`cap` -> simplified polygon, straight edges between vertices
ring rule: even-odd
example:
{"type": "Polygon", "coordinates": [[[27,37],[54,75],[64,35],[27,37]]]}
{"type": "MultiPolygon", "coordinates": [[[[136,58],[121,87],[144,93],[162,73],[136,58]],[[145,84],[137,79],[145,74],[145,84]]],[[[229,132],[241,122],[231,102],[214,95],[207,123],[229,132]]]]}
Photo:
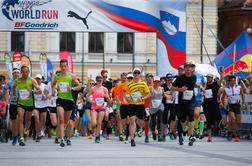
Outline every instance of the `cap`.
{"type": "Polygon", "coordinates": [[[179,70],[180,69],[184,69],[184,66],[182,65],[180,65],[178,69],[179,70]]]}
{"type": "Polygon", "coordinates": [[[147,79],[153,79],[155,77],[150,73],[149,72],[146,76],[147,79]]]}
{"type": "Polygon", "coordinates": [[[133,69],[133,72],[137,71],[141,72],[141,69],[137,67],[133,69]]]}
{"type": "Polygon", "coordinates": [[[21,71],[17,68],[13,68],[12,71],[12,73],[16,72],[20,72],[21,71]]]}
{"type": "Polygon", "coordinates": [[[167,73],[166,76],[167,79],[172,79],[173,77],[174,76],[170,73],[167,73]]]}
{"type": "Polygon", "coordinates": [[[186,62],[184,65],[184,68],[188,67],[192,67],[192,64],[190,62],[186,62]]]}
{"type": "Polygon", "coordinates": [[[191,60],[189,62],[191,65],[191,67],[195,67],[196,64],[195,61],[191,60]]]}
{"type": "Polygon", "coordinates": [[[128,73],[130,74],[127,74],[127,78],[131,78],[129,77],[133,78],[133,74],[132,73],[128,73]]]}
{"type": "Polygon", "coordinates": [[[37,74],[34,78],[37,78],[42,79],[42,75],[41,74],[37,74]]]}
{"type": "Polygon", "coordinates": [[[160,77],[159,76],[155,76],[154,79],[154,83],[156,81],[160,81],[160,77]]]}
{"type": "Polygon", "coordinates": [[[103,77],[99,75],[97,76],[96,77],[96,81],[99,81],[103,79],[103,77]]]}
{"type": "Polygon", "coordinates": [[[206,77],[212,77],[213,79],[213,74],[207,74],[206,77]]]}

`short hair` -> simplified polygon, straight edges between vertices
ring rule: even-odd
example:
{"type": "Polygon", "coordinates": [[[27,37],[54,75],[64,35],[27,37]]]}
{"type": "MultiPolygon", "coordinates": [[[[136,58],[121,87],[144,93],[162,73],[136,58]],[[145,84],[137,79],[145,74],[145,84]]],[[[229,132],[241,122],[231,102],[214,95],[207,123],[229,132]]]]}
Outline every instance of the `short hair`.
{"type": "Polygon", "coordinates": [[[123,72],[122,74],[121,72],[121,77],[124,76],[128,77],[127,76],[127,73],[123,72]]]}
{"type": "Polygon", "coordinates": [[[228,80],[230,81],[231,79],[235,79],[237,78],[233,75],[229,76],[228,80]]]}
{"type": "Polygon", "coordinates": [[[68,66],[68,61],[66,59],[62,59],[61,61],[60,59],[60,65],[63,63],[67,63],[68,66]]]}

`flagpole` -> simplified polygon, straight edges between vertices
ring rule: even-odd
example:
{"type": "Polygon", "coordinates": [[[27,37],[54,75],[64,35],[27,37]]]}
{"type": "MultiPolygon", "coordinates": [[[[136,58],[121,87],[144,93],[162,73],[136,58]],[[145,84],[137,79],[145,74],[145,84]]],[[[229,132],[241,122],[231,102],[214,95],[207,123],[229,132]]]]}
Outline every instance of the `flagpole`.
{"type": "Polygon", "coordinates": [[[233,58],[233,71],[232,72],[234,76],[235,72],[235,63],[236,59],[235,61],[236,57],[235,59],[236,55],[236,42],[234,45],[233,58]]]}

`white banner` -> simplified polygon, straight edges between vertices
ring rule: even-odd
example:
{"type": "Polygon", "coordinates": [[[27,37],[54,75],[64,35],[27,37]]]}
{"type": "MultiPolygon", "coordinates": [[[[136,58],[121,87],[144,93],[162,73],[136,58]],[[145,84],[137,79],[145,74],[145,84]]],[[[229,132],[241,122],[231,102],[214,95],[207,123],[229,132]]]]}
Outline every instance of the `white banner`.
{"type": "Polygon", "coordinates": [[[158,40],[157,54],[158,56],[157,62],[158,74],[164,76],[167,72],[171,72],[175,73],[178,67],[185,62],[186,50],[186,0],[133,0],[64,0],[0,0],[2,10],[0,13],[0,31],[69,31],[104,32],[156,32],[158,40]]]}

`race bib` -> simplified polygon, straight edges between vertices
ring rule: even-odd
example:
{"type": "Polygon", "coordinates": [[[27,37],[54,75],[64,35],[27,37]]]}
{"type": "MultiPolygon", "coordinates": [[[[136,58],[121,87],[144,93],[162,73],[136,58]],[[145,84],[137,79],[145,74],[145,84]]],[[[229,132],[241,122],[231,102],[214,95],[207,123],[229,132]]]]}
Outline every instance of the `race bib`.
{"type": "Polygon", "coordinates": [[[171,92],[166,92],[167,96],[166,97],[166,104],[172,104],[174,100],[173,95],[172,97],[171,92]]]}
{"type": "Polygon", "coordinates": [[[193,91],[191,90],[187,90],[183,92],[183,96],[182,99],[185,100],[191,100],[193,96],[193,91]]]}
{"type": "Polygon", "coordinates": [[[161,104],[161,100],[155,99],[153,100],[151,100],[152,106],[154,108],[159,108],[161,104]]]}
{"type": "Polygon", "coordinates": [[[82,110],[83,109],[83,105],[84,104],[80,103],[78,105],[77,103],[78,110],[82,110]]]}
{"type": "Polygon", "coordinates": [[[206,99],[213,98],[213,94],[212,89],[208,89],[206,90],[205,91],[205,97],[206,99]]]}
{"type": "Polygon", "coordinates": [[[109,112],[109,113],[113,113],[114,112],[112,107],[110,107],[108,108],[109,112]]]}
{"type": "Polygon", "coordinates": [[[42,94],[37,94],[39,95],[34,95],[35,100],[40,101],[42,101],[43,97],[42,94]]]}
{"type": "Polygon", "coordinates": [[[104,104],[104,98],[96,98],[95,101],[96,105],[99,106],[103,106],[104,104]]]}
{"type": "Polygon", "coordinates": [[[229,103],[232,104],[237,104],[239,101],[238,96],[230,96],[229,99],[229,103]]]}
{"type": "Polygon", "coordinates": [[[59,84],[59,88],[60,92],[66,93],[67,92],[68,92],[69,83],[65,82],[60,82],[59,84]]]}
{"type": "Polygon", "coordinates": [[[135,93],[131,93],[131,96],[134,102],[135,102],[142,97],[141,93],[139,92],[133,92],[135,93]]]}
{"type": "Polygon", "coordinates": [[[22,89],[24,90],[19,90],[19,95],[22,100],[26,100],[29,99],[30,93],[27,89],[22,89]]]}

